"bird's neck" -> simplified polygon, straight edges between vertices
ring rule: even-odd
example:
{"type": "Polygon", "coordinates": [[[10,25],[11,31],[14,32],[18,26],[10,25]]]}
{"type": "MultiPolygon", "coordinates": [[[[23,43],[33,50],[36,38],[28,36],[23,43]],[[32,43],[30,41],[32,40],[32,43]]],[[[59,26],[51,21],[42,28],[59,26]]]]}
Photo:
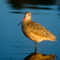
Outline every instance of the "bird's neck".
{"type": "Polygon", "coordinates": [[[31,15],[30,17],[26,17],[25,21],[30,21],[31,19],[31,15]]]}
{"type": "Polygon", "coordinates": [[[24,24],[31,21],[32,20],[26,20],[22,23],[24,24]]]}
{"type": "Polygon", "coordinates": [[[25,19],[25,21],[24,22],[32,20],[30,19],[25,19]]]}

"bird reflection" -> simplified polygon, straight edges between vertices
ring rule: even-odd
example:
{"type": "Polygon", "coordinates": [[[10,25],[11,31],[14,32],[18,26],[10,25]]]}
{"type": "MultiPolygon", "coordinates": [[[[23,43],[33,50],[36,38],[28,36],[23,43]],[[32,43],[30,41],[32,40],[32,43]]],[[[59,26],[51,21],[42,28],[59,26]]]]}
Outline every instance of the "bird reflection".
{"type": "Polygon", "coordinates": [[[23,59],[26,60],[55,60],[56,58],[54,54],[46,55],[47,54],[38,53],[40,52],[36,53],[35,52],[33,53],[23,59]]]}

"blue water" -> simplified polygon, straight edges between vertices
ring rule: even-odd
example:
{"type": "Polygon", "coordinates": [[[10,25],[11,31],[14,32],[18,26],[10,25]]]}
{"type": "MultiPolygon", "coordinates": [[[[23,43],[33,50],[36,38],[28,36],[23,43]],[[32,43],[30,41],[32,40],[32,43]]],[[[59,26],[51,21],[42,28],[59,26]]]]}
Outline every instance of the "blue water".
{"type": "Polygon", "coordinates": [[[27,11],[31,12],[32,16],[32,20],[36,22],[41,24],[42,25],[48,30],[53,33],[56,37],[58,37],[57,41],[52,42],[50,41],[45,41],[38,43],[37,44],[37,52],[41,52],[40,53],[49,55],[50,54],[54,54],[59,58],[56,58],[56,60],[60,60],[60,14],[59,5],[53,4],[55,5],[47,5],[49,6],[45,5],[25,5],[27,4],[23,5],[26,7],[18,10],[12,8],[11,6],[12,5],[5,2],[7,1],[1,0],[0,1],[0,60],[22,60],[26,57],[31,53],[33,53],[35,48],[34,49],[35,44],[34,42],[27,38],[26,38],[22,32],[21,28],[21,24],[20,26],[17,26],[20,21],[24,18],[24,13],[27,11]],[[31,8],[32,7],[40,7],[38,8],[31,8]],[[43,9],[44,8],[50,8],[48,9],[43,9]],[[42,9],[38,9],[41,8],[42,8],[42,9]],[[27,8],[28,6],[29,8],[27,8]]]}

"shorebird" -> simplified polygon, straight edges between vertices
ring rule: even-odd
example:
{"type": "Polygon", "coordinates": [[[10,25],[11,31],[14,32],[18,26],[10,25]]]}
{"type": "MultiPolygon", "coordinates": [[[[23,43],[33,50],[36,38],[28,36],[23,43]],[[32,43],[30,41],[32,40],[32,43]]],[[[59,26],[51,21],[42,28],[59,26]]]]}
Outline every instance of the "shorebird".
{"type": "Polygon", "coordinates": [[[30,12],[26,12],[25,15],[24,19],[18,24],[18,27],[22,23],[22,31],[26,37],[32,40],[35,42],[35,51],[38,49],[36,47],[37,47],[37,43],[36,42],[40,42],[44,40],[49,40],[49,41],[56,41],[55,39],[58,38],[52,34],[52,33],[48,31],[45,27],[43,27],[42,25],[31,20],[31,13],[30,12]],[[23,23],[22,22],[23,22],[23,23]]]}

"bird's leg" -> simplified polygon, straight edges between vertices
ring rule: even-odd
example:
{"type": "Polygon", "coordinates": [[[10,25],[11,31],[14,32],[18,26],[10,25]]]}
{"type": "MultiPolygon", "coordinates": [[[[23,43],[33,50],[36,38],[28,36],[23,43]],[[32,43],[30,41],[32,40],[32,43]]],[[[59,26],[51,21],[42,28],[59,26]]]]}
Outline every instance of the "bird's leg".
{"type": "Polygon", "coordinates": [[[37,50],[37,42],[35,40],[35,54],[37,50]]]}

